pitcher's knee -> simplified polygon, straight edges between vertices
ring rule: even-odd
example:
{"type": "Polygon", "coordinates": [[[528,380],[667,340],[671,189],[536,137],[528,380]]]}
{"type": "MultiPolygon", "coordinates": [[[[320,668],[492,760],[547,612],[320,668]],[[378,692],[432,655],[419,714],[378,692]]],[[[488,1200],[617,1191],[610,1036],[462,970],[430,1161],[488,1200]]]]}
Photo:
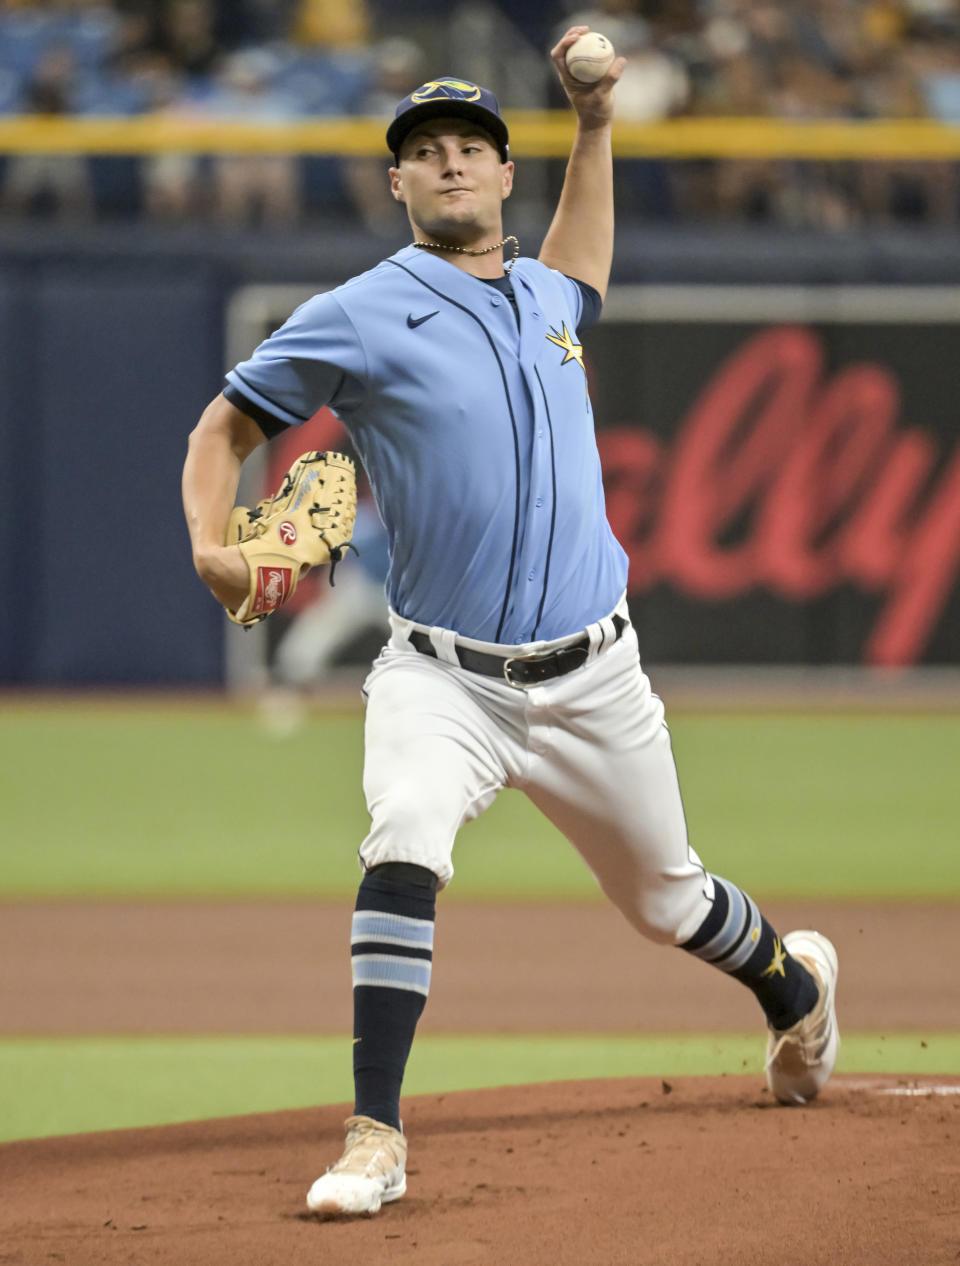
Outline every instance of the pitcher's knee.
{"type": "Polygon", "coordinates": [[[365,839],[357,854],[362,869],[366,875],[385,866],[412,867],[435,877],[437,890],[445,888],[454,875],[450,848],[437,847],[429,848],[421,841],[399,837],[384,833],[372,834],[365,839]]]}
{"type": "Polygon", "coordinates": [[[704,876],[700,873],[680,881],[670,876],[661,881],[643,885],[634,895],[633,901],[626,905],[618,899],[617,903],[630,922],[647,938],[656,943],[674,945],[690,937],[706,916],[711,904],[705,892],[704,876]]]}
{"type": "Polygon", "coordinates": [[[440,888],[446,886],[453,874],[451,858],[454,833],[445,820],[428,806],[420,796],[402,789],[378,799],[373,804],[371,829],[359,852],[361,864],[366,871],[388,863],[402,863],[424,868],[436,876],[440,888]]]}
{"type": "Polygon", "coordinates": [[[433,842],[449,834],[447,823],[448,814],[416,786],[397,786],[371,803],[372,833],[387,832],[398,840],[433,842]]]}

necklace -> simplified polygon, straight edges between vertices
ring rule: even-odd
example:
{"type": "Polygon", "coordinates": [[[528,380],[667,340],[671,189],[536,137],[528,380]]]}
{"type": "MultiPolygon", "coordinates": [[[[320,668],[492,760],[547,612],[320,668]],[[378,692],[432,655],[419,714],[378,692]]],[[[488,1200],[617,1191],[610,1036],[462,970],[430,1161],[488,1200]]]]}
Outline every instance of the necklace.
{"type": "Polygon", "coordinates": [[[477,250],[453,245],[449,245],[436,242],[424,242],[416,241],[412,244],[417,248],[442,250],[462,253],[471,256],[481,256],[501,248],[509,243],[513,242],[513,256],[505,267],[505,273],[510,272],[519,255],[519,245],[518,240],[515,236],[511,235],[506,237],[499,242],[486,248],[477,250]]]}

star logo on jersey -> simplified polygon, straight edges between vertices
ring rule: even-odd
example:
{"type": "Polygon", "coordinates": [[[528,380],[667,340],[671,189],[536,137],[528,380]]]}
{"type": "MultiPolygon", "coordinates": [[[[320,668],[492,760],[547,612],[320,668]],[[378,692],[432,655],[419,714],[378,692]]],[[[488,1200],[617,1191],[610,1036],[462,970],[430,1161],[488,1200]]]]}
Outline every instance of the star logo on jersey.
{"type": "Polygon", "coordinates": [[[572,360],[576,361],[582,370],[586,373],[583,361],[583,350],[582,345],[575,343],[571,334],[563,322],[561,333],[552,328],[552,332],[546,334],[546,338],[551,342],[565,351],[566,355],[561,363],[565,364],[572,360]]]}
{"type": "Polygon", "coordinates": [[[778,937],[774,937],[774,956],[767,968],[765,968],[762,974],[765,977],[772,977],[777,974],[785,978],[785,972],[784,967],[786,956],[783,950],[782,943],[778,937]]]}

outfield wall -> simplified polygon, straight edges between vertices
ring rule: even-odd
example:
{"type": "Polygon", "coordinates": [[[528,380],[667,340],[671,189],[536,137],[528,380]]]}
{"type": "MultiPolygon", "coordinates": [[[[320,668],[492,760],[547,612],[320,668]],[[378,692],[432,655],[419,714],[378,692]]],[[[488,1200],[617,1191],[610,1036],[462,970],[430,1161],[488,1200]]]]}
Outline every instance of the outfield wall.
{"type": "MultiPolygon", "coordinates": [[[[950,664],[960,662],[960,456],[954,382],[960,291],[953,285],[905,287],[911,275],[929,284],[932,263],[913,237],[852,242],[845,257],[836,243],[766,236],[751,254],[742,241],[702,236],[695,261],[668,234],[658,255],[650,238],[627,236],[602,324],[583,339],[607,480],[610,516],[631,557],[631,602],[646,656],[660,663],[950,664]],[[782,284],[756,286],[759,274],[782,284]]],[[[256,251],[256,238],[213,245],[94,240],[59,245],[49,232],[42,244],[0,245],[0,353],[4,368],[0,412],[0,485],[7,527],[0,623],[0,682],[11,684],[216,684],[224,675],[224,621],[193,576],[179,502],[179,474],[188,430],[221,383],[221,371],[289,312],[293,295],[341,280],[299,244],[256,251]]],[[[383,244],[346,237],[339,266],[346,275],[383,254],[383,244]]],[[[947,253],[940,261],[941,280],[960,283],[960,257],[947,253]]],[[[328,417],[320,426],[327,445],[336,439],[328,417]]]]}

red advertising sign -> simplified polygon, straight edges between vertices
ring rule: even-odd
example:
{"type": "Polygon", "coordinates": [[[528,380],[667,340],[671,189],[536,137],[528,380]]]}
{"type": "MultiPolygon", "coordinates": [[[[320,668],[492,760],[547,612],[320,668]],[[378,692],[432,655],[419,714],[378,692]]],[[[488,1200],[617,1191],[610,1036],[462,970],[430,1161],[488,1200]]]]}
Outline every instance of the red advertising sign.
{"type": "Polygon", "coordinates": [[[868,360],[830,370],[822,337],[807,327],[771,327],[747,338],[716,368],[666,443],[640,425],[608,427],[599,433],[611,524],[631,557],[631,594],[640,595],[662,581],[694,599],[731,602],[761,587],[790,604],[809,602],[850,584],[879,599],[877,613],[863,640],[863,661],[878,665],[904,665],[921,658],[960,571],[960,448],[902,417],[900,384],[889,366],[868,360]],[[738,521],[744,526],[732,541],[727,534],[738,521]]]}

